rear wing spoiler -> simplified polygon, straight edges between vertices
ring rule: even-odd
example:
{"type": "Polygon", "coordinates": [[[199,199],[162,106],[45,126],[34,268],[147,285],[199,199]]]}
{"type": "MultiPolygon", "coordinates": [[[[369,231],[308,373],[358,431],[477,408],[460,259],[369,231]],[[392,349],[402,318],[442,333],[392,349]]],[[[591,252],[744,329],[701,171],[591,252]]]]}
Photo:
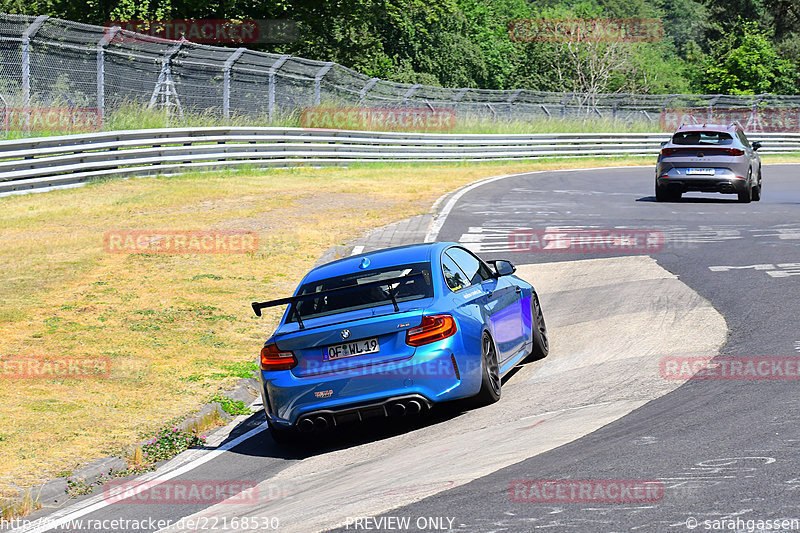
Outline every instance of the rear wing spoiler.
{"type": "Polygon", "coordinates": [[[398,313],[399,309],[395,295],[395,289],[393,285],[399,282],[419,278],[424,278],[429,284],[429,275],[425,272],[419,272],[419,273],[361,284],[357,284],[301,295],[284,298],[263,302],[252,302],[251,306],[256,316],[262,316],[262,309],[283,305],[291,305],[295,316],[301,329],[305,328],[296,303],[302,301],[317,298],[331,294],[345,292],[350,290],[384,286],[388,287],[389,296],[394,307],[394,311],[398,313]]]}

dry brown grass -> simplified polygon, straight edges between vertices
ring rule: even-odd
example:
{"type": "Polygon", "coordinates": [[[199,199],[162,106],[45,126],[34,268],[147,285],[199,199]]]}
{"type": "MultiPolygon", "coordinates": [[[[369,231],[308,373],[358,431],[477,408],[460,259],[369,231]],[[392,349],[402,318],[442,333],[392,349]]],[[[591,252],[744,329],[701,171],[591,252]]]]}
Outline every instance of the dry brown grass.
{"type": "Polygon", "coordinates": [[[0,263],[5,267],[0,283],[0,356],[6,359],[40,356],[53,358],[108,357],[112,363],[109,377],[102,379],[0,379],[0,497],[15,495],[13,487],[32,487],[98,457],[125,449],[170,421],[190,412],[220,388],[255,369],[256,353],[278,318],[278,309],[257,320],[249,309],[250,301],[287,295],[326,248],[353,240],[369,229],[429,211],[432,202],[444,192],[486,176],[537,169],[645,163],[640,157],[627,159],[567,160],[506,164],[372,167],[363,168],[196,174],[178,177],[111,180],[76,189],[0,199],[0,263]],[[126,255],[105,253],[102,242],[105,231],[118,229],[244,230],[257,232],[260,242],[257,253],[232,255],[126,255]]]}

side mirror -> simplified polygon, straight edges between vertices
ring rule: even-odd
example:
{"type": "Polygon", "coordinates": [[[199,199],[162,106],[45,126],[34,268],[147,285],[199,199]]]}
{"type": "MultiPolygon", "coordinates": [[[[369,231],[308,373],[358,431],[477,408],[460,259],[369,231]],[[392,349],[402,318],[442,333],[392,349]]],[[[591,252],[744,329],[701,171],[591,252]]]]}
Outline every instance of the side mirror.
{"type": "Polygon", "coordinates": [[[667,143],[668,145],[668,141],[662,141],[660,144],[662,147],[666,145],[667,143]]]}
{"type": "Polygon", "coordinates": [[[762,143],[757,141],[752,143],[752,147],[754,151],[756,151],[762,147],[762,143]]]}
{"type": "Polygon", "coordinates": [[[510,261],[502,260],[495,260],[493,262],[496,273],[498,277],[512,274],[517,270],[514,266],[510,261]]]}

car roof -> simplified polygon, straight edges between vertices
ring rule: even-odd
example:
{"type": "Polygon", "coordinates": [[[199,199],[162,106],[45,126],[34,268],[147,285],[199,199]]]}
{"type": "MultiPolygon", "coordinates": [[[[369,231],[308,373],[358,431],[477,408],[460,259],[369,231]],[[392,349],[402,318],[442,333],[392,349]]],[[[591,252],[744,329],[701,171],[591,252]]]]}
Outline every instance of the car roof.
{"type": "Polygon", "coordinates": [[[412,263],[429,262],[436,252],[457,244],[450,242],[435,242],[402,246],[373,251],[347,257],[314,268],[306,275],[301,284],[357,272],[363,259],[369,258],[369,270],[374,269],[412,263]]]}
{"type": "Polygon", "coordinates": [[[743,129],[736,123],[732,123],[727,125],[723,124],[681,124],[675,133],[686,131],[735,131],[743,129]]]}

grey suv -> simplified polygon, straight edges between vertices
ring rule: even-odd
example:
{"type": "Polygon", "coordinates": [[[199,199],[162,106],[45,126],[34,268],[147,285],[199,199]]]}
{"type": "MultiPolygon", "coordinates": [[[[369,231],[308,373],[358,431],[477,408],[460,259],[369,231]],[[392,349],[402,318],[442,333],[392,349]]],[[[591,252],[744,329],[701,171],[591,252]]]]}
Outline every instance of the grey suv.
{"type": "Polygon", "coordinates": [[[758,201],[761,196],[761,160],[756,152],[762,145],[758,142],[750,143],[740,125],[736,123],[727,126],[707,124],[699,125],[681,125],[669,141],[663,144],[656,166],[655,191],[657,201],[678,201],[684,192],[692,191],[730,193],[737,194],[740,202],[758,201]]]}

